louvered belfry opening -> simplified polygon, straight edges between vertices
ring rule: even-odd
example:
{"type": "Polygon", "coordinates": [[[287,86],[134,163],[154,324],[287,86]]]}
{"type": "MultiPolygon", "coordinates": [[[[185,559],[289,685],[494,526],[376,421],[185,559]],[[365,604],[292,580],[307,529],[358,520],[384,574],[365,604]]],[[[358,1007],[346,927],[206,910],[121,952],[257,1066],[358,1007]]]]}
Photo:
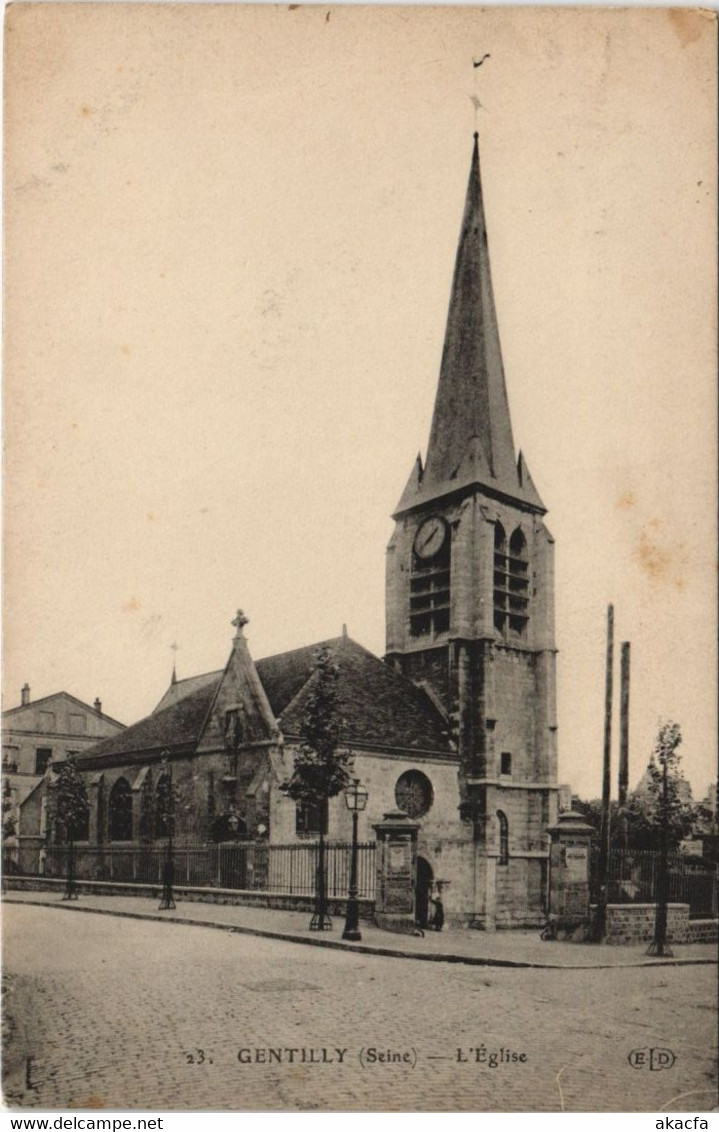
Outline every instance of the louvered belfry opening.
{"type": "Polygon", "coordinates": [[[520,528],[515,529],[507,545],[506,535],[501,523],[497,522],[495,528],[493,603],[495,628],[504,636],[511,635],[520,636],[524,634],[529,616],[529,563],[526,539],[520,528]]]}

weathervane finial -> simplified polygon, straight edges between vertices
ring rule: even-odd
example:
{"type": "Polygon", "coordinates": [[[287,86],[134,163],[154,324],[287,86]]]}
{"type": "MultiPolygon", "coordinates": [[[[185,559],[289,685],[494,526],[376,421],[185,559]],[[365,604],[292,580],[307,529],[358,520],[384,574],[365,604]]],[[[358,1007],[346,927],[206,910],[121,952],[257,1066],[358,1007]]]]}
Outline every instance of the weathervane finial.
{"type": "Polygon", "coordinates": [[[490,53],[486,53],[480,58],[473,57],[472,62],[473,68],[473,72],[475,76],[474,87],[474,91],[470,98],[474,108],[475,116],[475,140],[478,136],[477,127],[478,110],[483,107],[477,93],[477,81],[476,72],[487,59],[491,58],[490,53]]]}

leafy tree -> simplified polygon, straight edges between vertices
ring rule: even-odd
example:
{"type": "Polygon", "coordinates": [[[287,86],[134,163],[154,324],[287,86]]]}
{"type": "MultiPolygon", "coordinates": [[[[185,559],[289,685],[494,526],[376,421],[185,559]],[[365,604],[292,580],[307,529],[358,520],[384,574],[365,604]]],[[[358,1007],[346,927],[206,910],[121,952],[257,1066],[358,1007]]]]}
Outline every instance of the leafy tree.
{"type": "MultiPolygon", "coordinates": [[[[660,727],[641,788],[636,790],[628,797],[626,806],[621,809],[615,801],[611,803],[611,848],[660,851],[661,843],[663,792],[663,769],[665,761],[667,766],[667,835],[669,851],[676,851],[680,842],[691,832],[697,812],[681,789],[679,784],[683,779],[681,768],[681,757],[677,750],[682,740],[679,724],[668,722],[660,727]]],[[[598,799],[586,802],[573,798],[573,805],[598,832],[600,827],[601,803],[598,799]]]]}
{"type": "Polygon", "coordinates": [[[89,807],[86,786],[78,770],[75,755],[68,755],[58,772],[53,785],[55,796],[56,817],[66,840],[68,848],[66,888],[64,899],[77,899],[74,871],[74,842],[86,832],[89,813],[89,807]]]}
{"type": "Polygon", "coordinates": [[[667,844],[669,851],[675,851],[681,842],[691,831],[695,818],[695,810],[685,792],[679,787],[683,779],[681,767],[681,756],[678,752],[682,739],[680,725],[671,721],[661,724],[647,769],[646,778],[646,788],[639,794],[636,790],[628,801],[626,811],[632,848],[660,849],[661,832],[665,810],[663,780],[665,766],[667,780],[666,803],[666,818],[667,844]]]}
{"type": "Polygon", "coordinates": [[[2,797],[2,838],[3,842],[10,840],[16,836],[17,830],[17,822],[14,814],[12,811],[13,797],[13,793],[11,785],[8,779],[5,779],[3,784],[2,797]]]}
{"type": "Polygon", "coordinates": [[[162,768],[154,794],[153,807],[154,828],[156,835],[166,837],[166,850],[163,871],[163,889],[159,910],[170,910],[175,908],[173,887],[174,881],[174,850],[173,841],[176,829],[176,816],[180,801],[179,791],[173,780],[167,753],[163,753],[161,764],[162,768]]]}
{"type": "Polygon", "coordinates": [[[17,823],[13,808],[13,791],[9,781],[6,777],[3,782],[2,797],[2,865],[3,873],[8,874],[16,870],[16,863],[13,858],[13,848],[11,844],[17,833],[17,823]]]}
{"type": "Polygon", "coordinates": [[[325,855],[325,833],[329,800],[346,788],[350,780],[351,752],[340,748],[342,721],[339,692],[339,669],[330,650],[326,647],[319,650],[316,656],[316,665],[305,704],[301,727],[302,744],[295,755],[293,775],[280,788],[294,801],[317,807],[320,817],[315,914],[310,927],[320,930],[332,926],[326,912],[325,855]]]}
{"type": "Polygon", "coordinates": [[[86,828],[89,814],[89,806],[86,786],[78,770],[75,756],[69,754],[57,773],[54,784],[57,820],[61,824],[66,841],[72,842],[80,837],[86,828]]]}
{"type": "Polygon", "coordinates": [[[676,840],[681,833],[684,810],[677,785],[681,773],[677,751],[682,739],[679,725],[670,721],[661,725],[649,765],[648,772],[650,801],[656,801],[655,810],[659,819],[660,833],[660,863],[657,890],[657,902],[654,935],[648,949],[648,954],[671,955],[671,949],[667,945],[667,919],[669,892],[669,874],[668,855],[671,847],[676,847],[676,840]]]}

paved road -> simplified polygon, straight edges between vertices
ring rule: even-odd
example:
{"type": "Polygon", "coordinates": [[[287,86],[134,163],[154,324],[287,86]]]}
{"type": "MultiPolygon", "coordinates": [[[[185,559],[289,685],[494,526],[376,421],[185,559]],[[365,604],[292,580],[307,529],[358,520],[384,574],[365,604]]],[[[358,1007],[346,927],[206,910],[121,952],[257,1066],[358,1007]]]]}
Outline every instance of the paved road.
{"type": "MultiPolygon", "coordinates": [[[[717,955],[715,944],[677,944],[672,959],[647,956],[647,943],[628,946],[598,946],[589,943],[543,942],[537,930],[486,932],[448,928],[440,933],[426,932],[422,937],[385,931],[363,921],[361,944],[346,944],[340,938],[342,917],[334,919],[334,931],[322,934],[321,943],[353,950],[436,958],[441,956],[486,965],[503,965],[554,967],[652,966],[689,962],[715,963],[717,955]]],[[[320,943],[320,938],[309,930],[310,913],[180,899],[172,912],[158,912],[158,899],[136,894],[103,895],[83,893],[79,901],[70,907],[77,913],[95,910],[120,915],[140,916],[161,921],[168,920],[235,928],[240,932],[284,939],[288,942],[320,943]]],[[[61,903],[64,881],[53,891],[12,891],[3,901],[56,906],[61,903]]]]}
{"type": "Polygon", "coordinates": [[[652,1111],[704,1111],[716,1103],[716,972],[709,967],[542,971],[469,968],[323,950],[189,926],[178,927],[42,908],[4,905],[7,1045],[4,1064],[6,1101],[13,1105],[54,1108],[205,1109],[539,1111],[652,1111]],[[633,1048],[670,1047],[677,1058],[671,1070],[632,1069],[627,1058],[633,1048]],[[481,1046],[527,1056],[491,1067],[472,1052],[481,1046]],[[370,1048],[409,1056],[409,1061],[368,1062],[370,1048]],[[692,1093],[675,1107],[671,1098],[692,1093]]]}

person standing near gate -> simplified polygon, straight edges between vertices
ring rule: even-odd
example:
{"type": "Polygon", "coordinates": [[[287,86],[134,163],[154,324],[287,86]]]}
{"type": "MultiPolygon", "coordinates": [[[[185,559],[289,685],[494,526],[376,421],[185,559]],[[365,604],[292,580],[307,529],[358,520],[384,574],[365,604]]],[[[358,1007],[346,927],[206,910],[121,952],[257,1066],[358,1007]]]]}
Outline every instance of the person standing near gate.
{"type": "Polygon", "coordinates": [[[443,904],[439,893],[437,896],[431,899],[434,909],[429,926],[436,931],[441,931],[444,923],[444,915],[443,904]]]}

